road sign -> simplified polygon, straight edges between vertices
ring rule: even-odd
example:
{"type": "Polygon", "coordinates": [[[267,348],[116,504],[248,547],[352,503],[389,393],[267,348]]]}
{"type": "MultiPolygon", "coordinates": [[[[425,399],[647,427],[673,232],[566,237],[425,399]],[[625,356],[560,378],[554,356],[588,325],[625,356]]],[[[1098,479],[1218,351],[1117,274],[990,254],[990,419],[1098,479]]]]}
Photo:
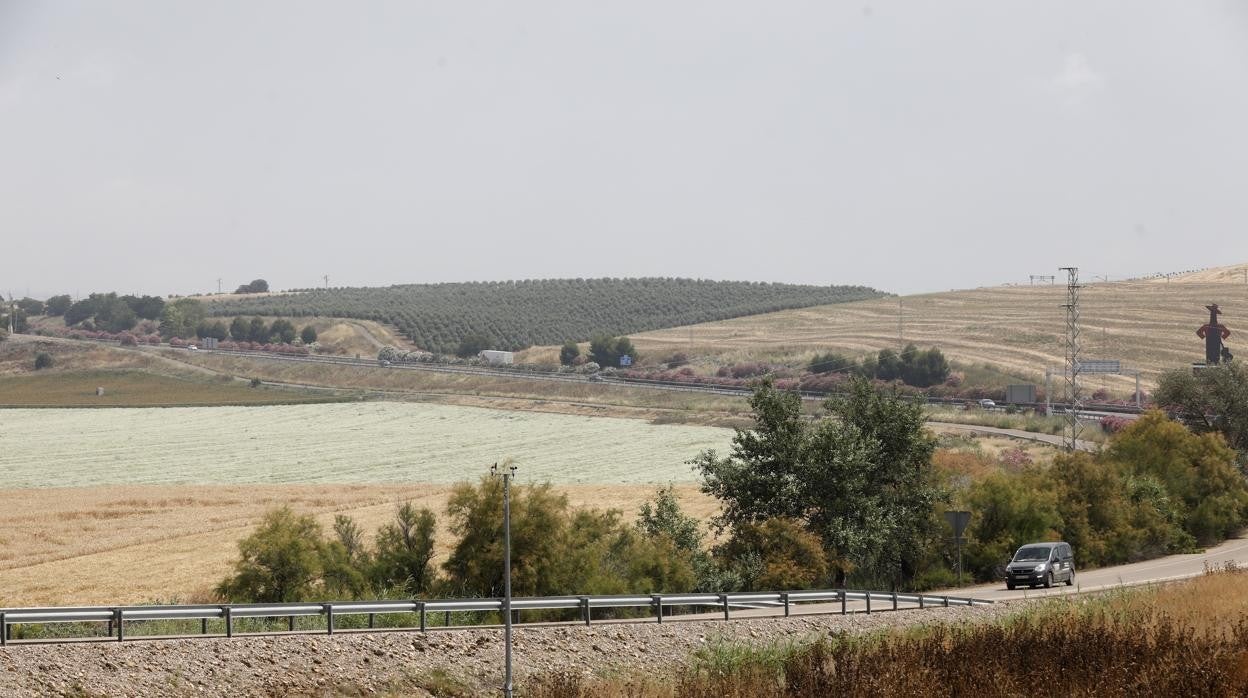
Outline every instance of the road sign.
{"type": "Polygon", "coordinates": [[[1081,373],[1093,373],[1116,374],[1121,372],[1121,362],[1118,360],[1086,360],[1078,362],[1078,371],[1081,373]]]}
{"type": "Polygon", "coordinates": [[[962,571],[962,546],[965,541],[963,534],[970,520],[971,512],[967,511],[945,511],[944,517],[954,530],[954,539],[957,549],[957,566],[958,584],[961,585],[962,571]]]}
{"type": "Polygon", "coordinates": [[[625,354],[619,357],[619,365],[622,367],[632,366],[633,360],[630,355],[625,354]]]}
{"type": "Polygon", "coordinates": [[[971,514],[969,511],[946,511],[944,514],[945,519],[952,526],[956,538],[961,538],[969,522],[971,514]]]}

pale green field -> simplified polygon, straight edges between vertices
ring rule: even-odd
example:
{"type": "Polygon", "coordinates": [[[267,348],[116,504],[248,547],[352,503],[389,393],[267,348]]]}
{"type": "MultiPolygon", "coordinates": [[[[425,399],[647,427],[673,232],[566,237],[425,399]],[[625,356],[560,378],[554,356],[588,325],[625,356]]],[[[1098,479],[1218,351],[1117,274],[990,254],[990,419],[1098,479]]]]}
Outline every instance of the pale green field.
{"type": "Polygon", "coordinates": [[[559,484],[692,482],[696,478],[686,462],[706,448],[726,449],[733,432],[713,427],[650,424],[636,420],[497,410],[428,404],[372,402],[285,406],[140,409],[15,409],[0,411],[0,481],[6,487],[88,486],[114,484],[348,483],[452,482],[477,479],[496,461],[513,458],[521,481],[548,481],[559,484]]]}

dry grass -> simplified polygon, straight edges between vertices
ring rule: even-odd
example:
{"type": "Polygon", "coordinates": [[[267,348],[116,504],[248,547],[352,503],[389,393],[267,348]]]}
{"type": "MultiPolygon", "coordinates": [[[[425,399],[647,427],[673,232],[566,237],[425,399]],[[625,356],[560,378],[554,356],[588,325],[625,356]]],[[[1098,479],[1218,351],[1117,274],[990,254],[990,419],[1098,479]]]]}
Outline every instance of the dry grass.
{"type": "MultiPolygon", "coordinates": [[[[1217,301],[1224,311],[1224,321],[1235,333],[1248,332],[1248,286],[1242,282],[1242,272],[1231,271],[1227,281],[1209,283],[1225,270],[1211,270],[1182,281],[1089,283],[1083,290],[1081,302],[1084,356],[1121,359],[1126,366],[1143,370],[1143,384],[1152,387],[1160,371],[1203,360],[1203,345],[1194,330],[1207,320],[1206,304],[1217,301]]],[[[922,346],[937,345],[954,361],[976,366],[988,363],[1010,374],[1041,383],[1045,367],[1062,365],[1065,286],[1010,286],[904,297],[904,339],[922,346]]],[[[807,360],[817,351],[833,349],[858,355],[898,346],[898,299],[882,299],[786,311],[633,335],[633,341],[643,355],[662,357],[680,350],[694,356],[715,356],[720,361],[763,360],[807,360]]],[[[1090,388],[1103,384],[1121,394],[1134,390],[1133,379],[1117,376],[1088,380],[1090,388]]]]}
{"type": "MultiPolygon", "coordinates": [[[[557,404],[572,404],[602,414],[652,418],[666,415],[665,421],[721,425],[724,420],[739,424],[741,415],[749,414],[746,398],[702,393],[673,392],[582,382],[550,381],[409,370],[385,370],[374,367],[309,364],[260,360],[221,354],[189,354],[184,352],[176,355],[177,359],[218,372],[297,384],[389,393],[393,396],[477,404],[472,400],[483,399],[500,403],[511,400],[525,401],[538,409],[560,410],[557,404]],[[649,415],[635,413],[637,409],[649,411],[649,415]],[[675,415],[685,415],[688,419],[680,419],[675,415]]],[[[513,403],[508,409],[525,409],[520,403],[513,403]]]]}
{"type": "MultiPolygon", "coordinates": [[[[159,599],[203,599],[228,571],[237,554],[237,541],[248,534],[267,510],[282,505],[313,514],[328,529],[336,513],[350,514],[370,533],[392,517],[397,502],[409,500],[442,514],[450,485],[417,484],[401,486],[356,485],[132,486],[0,490],[0,605],[143,603],[159,599]]],[[[654,497],[656,487],[633,485],[558,486],[574,507],[617,508],[632,517],[642,502],[654,497]]],[[[700,518],[709,518],[717,508],[716,501],[698,492],[695,485],[675,485],[683,509],[700,518]]],[[[439,554],[444,556],[451,538],[440,519],[439,554]]]]}
{"type": "Polygon", "coordinates": [[[693,697],[920,696],[933,695],[1013,696],[1037,692],[1060,695],[1244,695],[1248,690],[1248,574],[1227,571],[1211,574],[1182,584],[1026,605],[1018,614],[991,621],[921,626],[863,636],[843,635],[771,645],[709,644],[670,678],[656,678],[653,674],[594,679],[574,674],[559,674],[533,679],[526,694],[532,698],[584,698],[625,695],[641,698],[693,697]]]}

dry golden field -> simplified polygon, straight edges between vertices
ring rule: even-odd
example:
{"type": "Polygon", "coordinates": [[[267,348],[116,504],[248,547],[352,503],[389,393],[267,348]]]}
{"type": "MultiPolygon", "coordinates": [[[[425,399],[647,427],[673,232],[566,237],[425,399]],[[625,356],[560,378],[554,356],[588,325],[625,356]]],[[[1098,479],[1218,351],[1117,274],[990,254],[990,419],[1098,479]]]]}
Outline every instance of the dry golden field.
{"type": "MultiPolygon", "coordinates": [[[[693,357],[715,356],[721,361],[760,359],[803,360],[818,351],[837,350],[858,355],[898,346],[900,316],[902,340],[924,346],[938,346],[955,362],[976,367],[987,363],[1019,377],[1042,382],[1045,367],[1062,365],[1065,348],[1064,285],[1007,286],[909,296],[898,297],[786,311],[633,335],[638,351],[652,358],[683,352],[693,357]]],[[[1205,271],[1165,280],[1087,283],[1081,295],[1083,357],[1120,359],[1125,367],[1140,369],[1144,386],[1153,387],[1160,371],[1204,360],[1203,342],[1194,333],[1209,317],[1204,305],[1217,302],[1223,311],[1222,321],[1233,331],[1227,346],[1248,356],[1248,290],[1242,266],[1205,271]]],[[[1133,379],[1124,377],[1090,378],[1092,386],[1104,382],[1119,394],[1134,389],[1133,379]]]]}
{"type": "MultiPolygon", "coordinates": [[[[351,514],[369,535],[392,517],[397,503],[410,500],[439,514],[439,557],[446,555],[451,539],[445,528],[444,507],[451,485],[414,484],[410,485],[146,485],[0,490],[0,606],[55,604],[122,604],[207,598],[215,585],[228,573],[237,553],[237,541],[249,534],[267,510],[284,505],[315,516],[328,530],[335,514],[351,514]]],[[[617,508],[632,518],[642,502],[654,498],[656,485],[558,485],[574,507],[617,508]]],[[[716,510],[716,501],[698,492],[696,485],[675,485],[683,509],[700,518],[709,518],[716,510]]]]}

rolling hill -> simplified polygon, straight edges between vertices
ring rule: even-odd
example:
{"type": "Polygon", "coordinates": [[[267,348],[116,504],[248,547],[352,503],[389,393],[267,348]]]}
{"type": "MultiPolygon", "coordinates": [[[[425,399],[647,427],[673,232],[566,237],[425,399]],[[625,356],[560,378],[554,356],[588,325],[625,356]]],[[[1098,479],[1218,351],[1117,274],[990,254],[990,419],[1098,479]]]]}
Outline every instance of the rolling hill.
{"type": "Polygon", "coordinates": [[[461,341],[470,336],[483,336],[492,348],[517,350],[531,346],[586,340],[596,333],[625,334],[776,311],[881,297],[881,292],[861,286],[822,286],[665,278],[603,279],[562,279],[469,283],[420,284],[372,288],[308,289],[293,293],[258,296],[217,296],[206,298],[213,315],[326,316],[372,320],[391,324],[421,348],[444,353],[455,352],[461,341]]]}
{"type": "MultiPolygon", "coordinates": [[[[1041,382],[1046,366],[1060,367],[1064,361],[1065,285],[1006,286],[887,298],[798,309],[643,333],[632,338],[641,353],[653,356],[681,352],[694,356],[714,356],[720,361],[760,359],[798,361],[828,348],[859,355],[911,341],[921,346],[935,345],[960,364],[978,366],[989,364],[1019,378],[1041,382]]],[[[1194,332],[1208,318],[1207,304],[1217,302],[1223,311],[1222,320],[1233,332],[1227,344],[1231,351],[1248,358],[1248,287],[1244,280],[1248,264],[1150,280],[1088,283],[1080,295],[1083,357],[1121,360],[1124,366],[1141,370],[1143,385],[1153,386],[1160,371],[1204,360],[1203,345],[1194,332]]],[[[1089,379],[1119,392],[1132,390],[1133,379],[1114,376],[1089,379]]]]}

